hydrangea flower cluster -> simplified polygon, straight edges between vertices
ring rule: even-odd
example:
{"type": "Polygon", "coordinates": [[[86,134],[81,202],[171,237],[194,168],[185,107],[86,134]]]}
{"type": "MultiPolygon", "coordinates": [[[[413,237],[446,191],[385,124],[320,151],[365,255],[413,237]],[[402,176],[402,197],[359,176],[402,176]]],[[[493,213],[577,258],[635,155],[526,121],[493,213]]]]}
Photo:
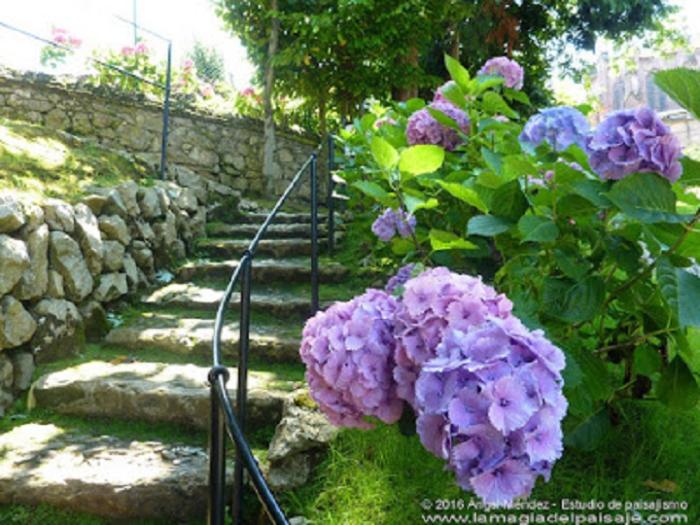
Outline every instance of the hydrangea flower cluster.
{"type": "MultiPolygon", "coordinates": [[[[452,151],[463,142],[457,131],[438,122],[430,113],[426,107],[412,114],[407,123],[406,135],[409,145],[427,144],[440,145],[448,151],[452,151]]],[[[435,101],[428,107],[439,111],[456,122],[460,129],[467,135],[470,130],[470,121],[466,113],[449,102],[443,101],[435,101]]]]}
{"type": "Polygon", "coordinates": [[[416,224],[416,217],[400,209],[396,211],[391,208],[387,208],[374,222],[371,228],[373,233],[381,240],[385,242],[389,241],[397,234],[403,238],[409,237],[414,233],[416,224]]]}
{"type": "Polygon", "coordinates": [[[617,111],[611,114],[602,122],[591,136],[587,144],[591,168],[603,179],[620,179],[635,172],[657,172],[672,183],[681,176],[682,168],[679,161],[681,154],[681,144],[653,110],[645,107],[637,109],[617,111]]]}
{"type": "Polygon", "coordinates": [[[466,330],[448,329],[436,349],[436,357],[424,363],[416,384],[417,430],[424,446],[436,456],[448,461],[448,468],[455,472],[459,487],[475,492],[485,503],[497,506],[508,506],[515,498],[529,495],[539,475],[548,480],[554,462],[561,457],[563,448],[561,422],[566,413],[567,403],[562,393],[562,371],[565,365],[564,354],[545,338],[541,331],[530,332],[514,315],[503,318],[487,315],[483,323],[466,330]]]}
{"type": "Polygon", "coordinates": [[[548,480],[554,462],[563,454],[561,423],[568,406],[562,392],[563,353],[544,337],[543,331],[529,331],[511,312],[513,303],[476,277],[452,273],[446,268],[430,269],[411,279],[414,265],[407,265],[386,285],[388,290],[404,284],[402,299],[394,299],[387,291],[371,290],[347,303],[338,303],[306,322],[301,350],[312,395],[333,424],[370,429],[366,416],[374,416],[388,423],[399,421],[405,399],[415,408],[419,438],[428,451],[447,461],[462,488],[475,492],[486,504],[502,506],[530,493],[539,475],[548,480]]]}
{"type": "Polygon", "coordinates": [[[585,116],[579,111],[571,107],[564,106],[547,108],[532,116],[525,125],[519,137],[520,142],[535,148],[545,141],[556,151],[563,151],[574,143],[585,149],[587,138],[590,132],[590,126],[585,116]]]}
{"type": "Polygon", "coordinates": [[[374,416],[386,423],[394,423],[400,418],[404,403],[398,398],[392,377],[395,343],[393,331],[397,300],[383,291],[372,289],[348,302],[336,303],[327,310],[318,313],[306,323],[299,355],[307,367],[306,376],[313,398],[332,423],[339,426],[362,428],[373,428],[371,424],[365,420],[365,416],[374,416]]]}
{"type": "Polygon", "coordinates": [[[395,378],[399,395],[415,407],[415,382],[422,366],[431,359],[435,358],[438,347],[449,330],[460,330],[465,331],[484,322],[489,315],[501,318],[509,317],[513,304],[503,295],[498,293],[491,287],[483,283],[480,278],[452,273],[448,269],[440,267],[428,270],[405,283],[403,297],[396,316],[396,337],[397,341],[395,378]]]}
{"type": "Polygon", "coordinates": [[[413,263],[409,263],[399,269],[397,273],[389,279],[385,288],[386,292],[391,294],[395,292],[400,287],[404,285],[411,277],[412,273],[416,266],[417,265],[413,263]]]}
{"type": "Polygon", "coordinates": [[[490,58],[478,72],[478,75],[485,75],[500,76],[504,78],[506,87],[518,90],[522,89],[524,80],[524,70],[517,62],[504,56],[490,58]]]}

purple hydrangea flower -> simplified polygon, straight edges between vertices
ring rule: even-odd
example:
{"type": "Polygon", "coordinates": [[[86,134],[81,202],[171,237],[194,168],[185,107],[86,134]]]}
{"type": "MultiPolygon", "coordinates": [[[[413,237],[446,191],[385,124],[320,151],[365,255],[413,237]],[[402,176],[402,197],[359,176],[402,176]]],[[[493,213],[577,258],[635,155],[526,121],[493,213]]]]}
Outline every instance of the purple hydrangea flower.
{"type": "Polygon", "coordinates": [[[416,225],[416,217],[400,209],[396,211],[388,207],[372,224],[372,232],[381,240],[385,242],[389,241],[397,234],[404,238],[409,237],[414,233],[416,225]]]}
{"type": "Polygon", "coordinates": [[[452,273],[446,268],[441,267],[428,270],[406,282],[401,302],[397,311],[396,334],[397,341],[395,378],[399,396],[415,406],[415,383],[422,365],[437,355],[438,345],[449,343],[445,338],[451,329],[464,331],[483,322],[488,315],[504,318],[510,315],[513,304],[503,295],[498,293],[491,287],[483,283],[480,278],[452,273]]]}
{"type": "Polygon", "coordinates": [[[518,90],[522,89],[524,78],[524,70],[517,62],[504,56],[490,58],[478,72],[478,75],[485,75],[500,76],[504,78],[506,87],[518,90]]]}
{"type": "Polygon", "coordinates": [[[398,398],[392,375],[395,348],[394,321],[398,301],[384,291],[369,289],[366,293],[347,302],[339,302],[308,320],[303,331],[300,355],[307,368],[306,377],[313,398],[332,423],[339,426],[363,428],[372,428],[371,424],[365,420],[365,416],[374,416],[387,423],[394,423],[400,418],[404,403],[398,398]]]}
{"type": "Polygon", "coordinates": [[[396,227],[397,233],[403,238],[411,237],[415,231],[417,221],[415,216],[406,212],[400,209],[397,214],[396,227]]]}
{"type": "MultiPolygon", "coordinates": [[[[431,115],[426,107],[412,114],[408,121],[406,132],[407,140],[410,145],[425,144],[439,145],[449,151],[453,151],[463,141],[456,130],[442,125],[431,115]]],[[[429,107],[439,111],[454,120],[464,133],[468,135],[470,128],[470,120],[465,112],[448,102],[438,101],[432,103],[429,107]]]]}
{"type": "Polygon", "coordinates": [[[382,241],[387,242],[391,240],[396,233],[396,214],[393,209],[387,208],[373,223],[371,228],[373,233],[382,241]]]}
{"type": "Polygon", "coordinates": [[[562,151],[566,149],[572,144],[576,144],[585,149],[590,127],[586,117],[573,107],[562,106],[543,109],[529,119],[519,137],[520,143],[536,147],[544,141],[548,142],[555,151],[562,151]]]}
{"type": "Polygon", "coordinates": [[[423,445],[435,455],[448,461],[448,468],[455,473],[459,485],[466,490],[472,490],[487,504],[509,506],[515,498],[529,495],[538,476],[548,479],[553,464],[563,452],[561,422],[567,411],[567,402],[562,393],[562,371],[565,365],[564,354],[545,338],[542,331],[530,331],[514,316],[501,317],[488,313],[482,322],[461,328],[447,328],[432,357],[424,362],[415,386],[415,407],[418,415],[417,430],[423,445]]]}
{"type": "Polygon", "coordinates": [[[400,268],[396,274],[389,279],[385,288],[386,292],[391,294],[400,287],[404,285],[411,277],[413,271],[416,266],[414,263],[410,263],[400,268]]]}
{"type": "Polygon", "coordinates": [[[592,168],[601,178],[617,180],[636,172],[656,172],[673,183],[682,175],[682,168],[679,161],[681,154],[681,144],[653,110],[644,107],[636,109],[618,111],[609,115],[591,135],[587,145],[589,149],[589,162],[592,168]]]}

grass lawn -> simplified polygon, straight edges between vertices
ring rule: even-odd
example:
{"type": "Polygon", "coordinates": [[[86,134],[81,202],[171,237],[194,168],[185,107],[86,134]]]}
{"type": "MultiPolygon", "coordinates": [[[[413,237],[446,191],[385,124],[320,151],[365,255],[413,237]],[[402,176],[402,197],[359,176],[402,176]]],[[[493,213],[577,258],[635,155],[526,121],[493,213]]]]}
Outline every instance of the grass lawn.
{"type": "Polygon", "coordinates": [[[89,191],[89,187],[108,187],[117,185],[128,180],[135,179],[144,185],[148,176],[153,175],[147,167],[129,160],[127,157],[88,141],[76,139],[64,133],[26,123],[0,118],[0,188],[17,190],[37,198],[56,197],[72,202],[77,200],[89,191]]]}
{"type": "MultiPolygon", "coordinates": [[[[320,467],[314,483],[283,497],[284,508],[291,515],[305,515],[316,525],[395,525],[423,523],[420,503],[424,500],[470,500],[470,494],[460,490],[454,482],[454,474],[443,470],[443,462],[424,450],[416,436],[404,437],[397,428],[384,426],[371,431],[345,430],[334,443],[329,456],[320,467]]],[[[598,450],[588,453],[566,449],[563,458],[556,464],[550,483],[539,481],[532,495],[535,500],[557,503],[566,498],[584,501],[592,500],[653,501],[657,499],[688,502],[687,524],[700,524],[700,412],[671,414],[664,408],[650,404],[645,407],[629,408],[627,418],[598,450]],[[651,487],[668,479],[673,492],[665,492],[651,487]]],[[[445,513],[466,514],[466,511],[446,511],[445,513]]]]}

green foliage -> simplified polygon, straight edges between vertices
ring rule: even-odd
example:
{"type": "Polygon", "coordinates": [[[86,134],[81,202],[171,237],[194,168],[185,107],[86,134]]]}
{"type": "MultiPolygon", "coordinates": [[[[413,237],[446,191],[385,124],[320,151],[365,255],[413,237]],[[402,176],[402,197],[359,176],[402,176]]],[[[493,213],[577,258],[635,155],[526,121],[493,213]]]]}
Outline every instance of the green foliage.
{"type": "MultiPolygon", "coordinates": [[[[578,438],[583,448],[587,448],[591,438],[597,435],[599,446],[595,453],[570,447],[554,467],[550,483],[537,483],[530,500],[549,501],[556,506],[565,498],[581,501],[638,501],[688,501],[688,523],[700,523],[700,495],[696,489],[700,480],[700,442],[688,438],[700,432],[700,413],[694,410],[675,414],[653,404],[635,405],[626,401],[617,432],[605,435],[611,424],[605,410],[585,428],[580,425],[578,432],[570,428],[567,434],[578,438]],[[655,492],[645,485],[646,480],[660,481],[672,480],[677,489],[672,493],[655,492]]],[[[370,431],[344,430],[331,444],[328,456],[318,468],[311,484],[282,495],[282,505],[289,515],[302,515],[319,525],[390,525],[419,523],[424,512],[420,504],[424,500],[463,500],[467,504],[471,498],[455,485],[453,474],[444,472],[444,462],[425,452],[417,436],[405,437],[395,425],[380,427],[370,431]]],[[[495,509],[486,514],[497,523],[521,523],[518,519],[507,519],[508,515],[529,514],[528,510],[495,509]]],[[[443,515],[471,515],[472,510],[449,509],[443,515]]],[[[652,513],[642,511],[642,518],[652,513]]]]}
{"type": "MultiPolygon", "coordinates": [[[[449,57],[446,65],[453,73],[473,130],[463,146],[439,156],[435,146],[408,146],[404,137],[407,118],[422,105],[418,100],[396,104],[355,120],[353,130],[343,132],[345,168],[342,174],[354,189],[351,204],[357,210],[373,210],[374,217],[384,207],[401,207],[417,216],[415,238],[375,244],[375,258],[394,258],[396,266],[410,261],[493,277],[495,286],[513,300],[516,312],[530,328],[541,328],[567,353],[566,394],[570,404],[567,439],[570,445],[590,450],[599,444],[613,426],[621,403],[642,399],[658,401],[676,409],[695,407],[700,396],[700,341],[695,332],[700,325],[700,287],[697,262],[700,257],[700,202],[697,198],[698,170],[693,161],[683,160],[688,172],[674,185],[656,173],[636,173],[618,181],[603,181],[588,168],[586,153],[576,146],[557,153],[546,144],[525,150],[517,140],[523,125],[517,115],[531,111],[528,101],[489,79],[473,78],[449,57]],[[377,116],[396,122],[376,127],[377,116]],[[513,116],[506,122],[493,118],[504,113],[513,116]]],[[[688,91],[677,99],[691,107],[700,90],[684,79],[688,91]]]]}
{"type": "Polygon", "coordinates": [[[677,68],[658,72],[654,76],[656,83],[678,103],[692,113],[696,118],[700,118],[700,71],[683,68],[677,68]]]}
{"type": "Polygon", "coordinates": [[[211,84],[224,81],[225,77],[224,60],[222,55],[214,48],[208,48],[198,40],[196,40],[192,49],[188,55],[194,64],[197,76],[203,80],[211,84]]]}
{"type": "Polygon", "coordinates": [[[637,0],[626,2],[615,0],[579,0],[564,2],[465,0],[458,2],[439,0],[385,0],[381,2],[320,0],[279,0],[278,12],[273,12],[268,0],[216,0],[218,13],[231,31],[240,38],[260,72],[268,61],[267,48],[272,18],[278,18],[281,28],[278,55],[272,58],[278,80],[276,90],[302,97],[316,107],[336,110],[340,115],[352,117],[359,113],[364,100],[372,96],[383,101],[403,98],[416,89],[428,89],[450,74],[464,90],[469,79],[467,69],[474,71],[492,56],[512,55],[527,69],[526,90],[539,103],[549,97],[545,85],[553,63],[570,48],[592,49],[597,35],[620,40],[660,28],[660,22],[672,11],[669,0],[637,0]],[[442,62],[445,52],[461,59],[468,67],[462,67],[457,60],[442,62]]]}

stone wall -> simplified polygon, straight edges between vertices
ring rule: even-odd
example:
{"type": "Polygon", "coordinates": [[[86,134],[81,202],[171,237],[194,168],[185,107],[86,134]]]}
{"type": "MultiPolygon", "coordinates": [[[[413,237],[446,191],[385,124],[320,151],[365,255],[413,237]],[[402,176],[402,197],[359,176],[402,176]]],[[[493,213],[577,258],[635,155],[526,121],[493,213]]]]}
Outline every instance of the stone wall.
{"type": "MultiPolygon", "coordinates": [[[[89,86],[85,82],[65,81],[43,74],[22,73],[0,68],[0,116],[27,121],[91,138],[104,145],[131,153],[153,166],[158,166],[160,159],[162,120],[162,106],[143,98],[89,86]]],[[[182,108],[174,108],[171,113],[168,152],[168,166],[180,166],[188,168],[212,183],[253,196],[272,198],[282,193],[290,180],[318,143],[318,137],[282,130],[277,133],[277,156],[281,169],[278,177],[266,181],[262,174],[263,144],[263,122],[241,118],[224,118],[198,113],[182,108]]],[[[296,195],[308,195],[307,185],[300,189],[296,195]]]]}
{"type": "Polygon", "coordinates": [[[166,267],[174,259],[184,257],[192,242],[205,234],[207,193],[200,190],[160,181],[151,187],[138,186],[134,181],[113,188],[97,190],[75,206],[55,198],[33,204],[11,192],[0,192],[0,416],[17,394],[29,387],[35,363],[63,358],[81,351],[86,338],[98,340],[107,328],[107,319],[103,306],[151,284],[158,276],[157,269],[166,267]]]}

